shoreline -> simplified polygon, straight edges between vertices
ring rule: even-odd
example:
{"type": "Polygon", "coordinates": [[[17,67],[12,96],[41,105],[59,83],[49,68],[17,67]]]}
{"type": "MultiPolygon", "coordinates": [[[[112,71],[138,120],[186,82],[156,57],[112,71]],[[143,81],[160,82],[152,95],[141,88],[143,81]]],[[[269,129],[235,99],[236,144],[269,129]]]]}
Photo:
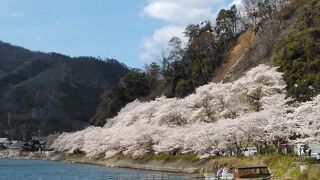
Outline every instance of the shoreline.
{"type": "MultiPolygon", "coordinates": [[[[48,159],[50,160],[67,162],[68,163],[75,163],[86,164],[97,165],[105,167],[114,168],[126,168],[140,170],[155,171],[172,173],[189,174],[195,174],[200,175],[199,172],[200,167],[199,162],[190,162],[182,160],[177,160],[169,161],[150,159],[137,159],[126,157],[122,157],[120,158],[116,156],[109,158],[91,158],[84,156],[79,156],[75,157],[68,157],[60,159],[50,158],[48,159]]],[[[58,156],[60,155],[55,155],[58,156]]]]}
{"type": "Polygon", "coordinates": [[[83,155],[70,155],[69,157],[67,153],[46,153],[42,154],[35,152],[22,152],[18,150],[0,150],[0,157],[18,159],[42,160],[81,164],[94,165],[100,166],[108,168],[125,168],[139,170],[153,171],[173,173],[183,174],[190,175],[194,174],[200,176],[201,167],[205,164],[203,160],[199,160],[198,162],[194,162],[183,160],[174,160],[170,161],[150,159],[137,159],[126,157],[119,157],[115,156],[110,158],[104,158],[98,157],[94,158],[90,158],[83,155]]]}
{"type": "Polygon", "coordinates": [[[39,158],[35,158],[19,157],[0,157],[0,161],[2,159],[10,159],[17,160],[21,159],[26,160],[45,161],[52,162],[56,162],[70,164],[74,164],[87,165],[100,167],[107,168],[113,168],[126,169],[137,170],[153,172],[157,172],[174,174],[181,175],[195,175],[195,177],[203,177],[199,174],[189,174],[184,172],[170,171],[161,170],[149,169],[136,168],[132,167],[112,166],[107,166],[102,164],[96,163],[82,162],[78,161],[60,160],[55,160],[39,158]]]}
{"type": "Polygon", "coordinates": [[[162,159],[156,156],[144,156],[136,158],[119,155],[114,156],[110,158],[104,158],[104,156],[88,157],[83,154],[73,154],[58,152],[54,152],[42,154],[31,152],[21,152],[18,150],[4,150],[0,152],[0,157],[21,159],[20,158],[35,160],[42,160],[81,164],[94,165],[109,168],[124,168],[136,170],[141,170],[168,173],[175,173],[193,177],[204,178],[206,174],[215,174],[217,170],[223,167],[227,167],[230,170],[240,166],[267,166],[271,174],[276,178],[295,177],[302,176],[304,172],[300,171],[301,167],[307,165],[308,170],[306,172],[315,174],[319,173],[316,169],[320,168],[320,164],[311,164],[310,159],[306,157],[302,157],[291,155],[269,154],[271,155],[259,155],[247,157],[213,157],[201,160],[197,159],[192,159],[166,158],[162,159]]]}

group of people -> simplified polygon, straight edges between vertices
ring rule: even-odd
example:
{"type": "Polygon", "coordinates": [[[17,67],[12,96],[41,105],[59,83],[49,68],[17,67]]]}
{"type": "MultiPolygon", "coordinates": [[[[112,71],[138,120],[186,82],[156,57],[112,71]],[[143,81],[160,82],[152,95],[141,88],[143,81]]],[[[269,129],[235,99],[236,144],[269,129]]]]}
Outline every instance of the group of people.
{"type": "MultiPolygon", "coordinates": [[[[310,147],[308,145],[304,145],[300,150],[300,155],[306,155],[311,156],[312,151],[310,147]],[[301,151],[302,149],[302,153],[301,151]]],[[[320,153],[317,153],[316,155],[316,159],[319,164],[320,162],[320,153]]]]}

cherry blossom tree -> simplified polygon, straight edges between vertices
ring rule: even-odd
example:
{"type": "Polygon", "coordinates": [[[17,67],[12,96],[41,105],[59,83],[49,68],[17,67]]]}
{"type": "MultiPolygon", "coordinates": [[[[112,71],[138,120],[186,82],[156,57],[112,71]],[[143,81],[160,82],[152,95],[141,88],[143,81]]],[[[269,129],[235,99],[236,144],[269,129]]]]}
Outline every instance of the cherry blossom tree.
{"type": "Polygon", "coordinates": [[[181,99],[160,97],[153,101],[145,102],[134,101],[128,104],[120,111],[116,117],[107,120],[107,124],[103,127],[89,127],[82,131],[61,134],[52,146],[57,151],[76,152],[80,151],[91,157],[103,154],[108,158],[118,153],[131,156],[139,156],[150,153],[165,153],[169,154],[192,153],[200,157],[215,156],[219,151],[241,153],[241,149],[253,145],[257,146],[260,153],[272,148],[277,151],[282,143],[318,142],[320,138],[320,94],[312,101],[299,104],[287,104],[291,100],[286,98],[285,83],[282,78],[282,74],[277,72],[276,68],[260,65],[247,72],[245,76],[236,81],[227,83],[212,83],[198,88],[195,93],[181,99]]]}

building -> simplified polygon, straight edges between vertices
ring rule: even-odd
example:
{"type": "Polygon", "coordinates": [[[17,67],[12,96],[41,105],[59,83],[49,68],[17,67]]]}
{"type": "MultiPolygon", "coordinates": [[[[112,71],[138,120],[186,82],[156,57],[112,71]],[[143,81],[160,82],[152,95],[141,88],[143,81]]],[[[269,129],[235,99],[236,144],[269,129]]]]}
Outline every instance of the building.
{"type": "Polygon", "coordinates": [[[235,168],[234,175],[234,180],[247,179],[261,179],[270,180],[272,175],[270,173],[267,166],[248,166],[246,167],[239,167],[235,168]]]}
{"type": "Polygon", "coordinates": [[[32,147],[31,143],[28,142],[24,142],[21,148],[22,151],[32,151],[32,147]]]}
{"type": "Polygon", "coordinates": [[[35,151],[41,151],[41,152],[45,150],[45,146],[47,142],[47,137],[36,136],[32,136],[31,142],[32,150],[35,151]]]}
{"type": "Polygon", "coordinates": [[[8,148],[9,146],[10,144],[11,146],[11,141],[7,138],[0,138],[0,149],[1,147],[4,148],[8,148]]]}
{"type": "Polygon", "coordinates": [[[14,142],[12,142],[12,143],[9,147],[9,149],[14,150],[21,150],[24,145],[24,142],[18,141],[14,142]]]}
{"type": "MultiPolygon", "coordinates": [[[[281,153],[285,155],[294,153],[295,146],[291,144],[281,144],[280,147],[281,153]]],[[[296,150],[296,153],[298,153],[298,150],[296,150]]],[[[301,153],[300,150],[299,152],[301,153]]]]}

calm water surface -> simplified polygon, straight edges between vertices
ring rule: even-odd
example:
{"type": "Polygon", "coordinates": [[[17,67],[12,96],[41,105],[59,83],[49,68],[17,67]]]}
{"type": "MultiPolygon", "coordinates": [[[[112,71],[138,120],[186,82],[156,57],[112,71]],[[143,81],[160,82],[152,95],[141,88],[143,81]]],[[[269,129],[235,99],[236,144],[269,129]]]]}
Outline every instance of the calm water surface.
{"type": "Polygon", "coordinates": [[[0,159],[0,180],[100,180],[115,179],[119,180],[126,179],[130,180],[135,179],[135,180],[140,179],[170,179],[175,180],[186,179],[187,177],[183,175],[179,174],[173,174],[157,172],[149,171],[144,171],[128,169],[116,168],[107,168],[99,166],[78,164],[70,164],[61,162],[43,161],[39,160],[5,159],[0,159]]]}

